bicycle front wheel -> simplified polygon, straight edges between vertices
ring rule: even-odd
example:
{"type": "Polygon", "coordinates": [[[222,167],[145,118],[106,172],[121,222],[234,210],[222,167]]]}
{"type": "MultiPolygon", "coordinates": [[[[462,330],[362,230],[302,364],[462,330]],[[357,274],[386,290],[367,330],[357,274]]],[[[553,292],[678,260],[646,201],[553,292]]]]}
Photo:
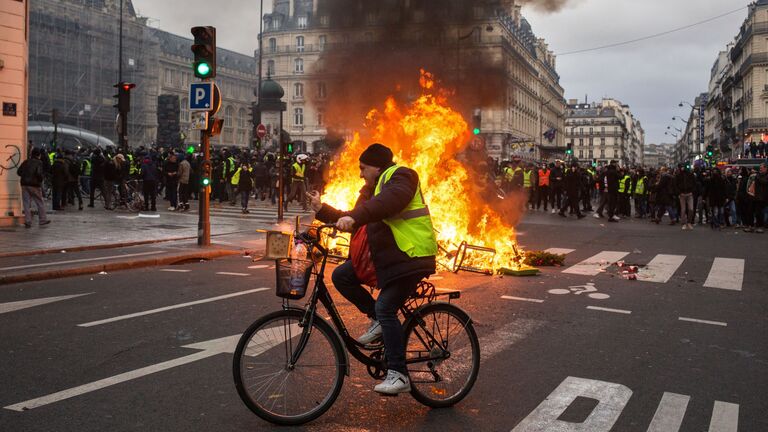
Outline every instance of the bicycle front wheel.
{"type": "Polygon", "coordinates": [[[332,406],[342,387],[347,365],[343,346],[337,333],[321,318],[316,316],[310,329],[302,325],[304,310],[284,310],[269,314],[255,321],[245,332],[238,343],[234,356],[233,374],[237,390],[244,403],[256,414],[264,420],[281,425],[296,425],[306,423],[320,416],[332,406]],[[299,349],[300,341],[305,331],[309,332],[308,338],[295,364],[290,361],[294,353],[299,349]]]}
{"type": "Polygon", "coordinates": [[[479,373],[480,359],[480,351],[478,339],[469,317],[464,311],[457,307],[446,303],[430,303],[416,310],[413,318],[405,325],[406,344],[406,361],[411,383],[411,394],[418,401],[427,406],[435,408],[452,406],[462,400],[469,392],[473,386],[479,373]]]}

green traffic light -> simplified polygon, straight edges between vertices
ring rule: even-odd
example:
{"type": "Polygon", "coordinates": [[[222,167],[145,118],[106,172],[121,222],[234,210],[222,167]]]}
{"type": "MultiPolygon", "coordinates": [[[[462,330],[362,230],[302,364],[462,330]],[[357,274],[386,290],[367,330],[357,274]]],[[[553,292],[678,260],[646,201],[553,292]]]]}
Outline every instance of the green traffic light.
{"type": "Polygon", "coordinates": [[[480,128],[477,128],[477,127],[473,129],[473,134],[475,135],[479,135],[481,131],[480,132],[480,128]]]}
{"type": "Polygon", "coordinates": [[[187,149],[187,153],[191,153],[190,154],[194,153],[195,148],[194,145],[189,145],[187,149]]]}
{"type": "Polygon", "coordinates": [[[209,75],[211,71],[210,65],[209,64],[205,62],[201,62],[196,65],[196,71],[199,76],[204,76],[202,77],[209,75]]]}
{"type": "Polygon", "coordinates": [[[208,178],[203,178],[202,181],[202,185],[205,186],[209,186],[210,184],[210,179],[208,178]]]}

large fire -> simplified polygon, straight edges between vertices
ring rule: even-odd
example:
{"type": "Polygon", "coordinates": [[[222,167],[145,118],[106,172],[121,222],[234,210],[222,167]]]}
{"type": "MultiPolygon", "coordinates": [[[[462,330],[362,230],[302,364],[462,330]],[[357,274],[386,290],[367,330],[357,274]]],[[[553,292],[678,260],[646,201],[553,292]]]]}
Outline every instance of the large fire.
{"type": "Polygon", "coordinates": [[[501,214],[510,215],[502,209],[513,207],[508,205],[493,207],[483,199],[470,171],[457,158],[471,138],[467,122],[448,105],[448,94],[437,87],[434,76],[421,70],[420,85],[423,94],[410,104],[401,107],[392,96],[386,99],[383,109],[372,109],[366,117],[366,139],[361,138],[361,133],[356,132],[353,139],[347,142],[331,167],[329,182],[322,200],[340,209],[351,209],[364,182],[359,176],[359,156],[371,142],[380,142],[392,149],[397,163],[414,169],[419,175],[424,198],[429,207],[440,248],[439,262],[448,268],[452,267],[461,242],[495,249],[496,255],[468,251],[465,264],[481,268],[518,267],[514,227],[501,214]]]}

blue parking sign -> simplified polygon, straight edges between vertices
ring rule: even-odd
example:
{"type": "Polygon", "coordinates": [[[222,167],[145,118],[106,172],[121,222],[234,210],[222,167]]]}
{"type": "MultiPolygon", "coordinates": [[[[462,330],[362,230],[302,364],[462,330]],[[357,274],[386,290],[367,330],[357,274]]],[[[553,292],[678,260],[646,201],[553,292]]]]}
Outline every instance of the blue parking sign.
{"type": "Polygon", "coordinates": [[[191,83],[190,87],[189,102],[189,109],[192,111],[198,110],[199,111],[207,111],[211,109],[213,94],[213,82],[204,82],[202,83],[191,83]]]}

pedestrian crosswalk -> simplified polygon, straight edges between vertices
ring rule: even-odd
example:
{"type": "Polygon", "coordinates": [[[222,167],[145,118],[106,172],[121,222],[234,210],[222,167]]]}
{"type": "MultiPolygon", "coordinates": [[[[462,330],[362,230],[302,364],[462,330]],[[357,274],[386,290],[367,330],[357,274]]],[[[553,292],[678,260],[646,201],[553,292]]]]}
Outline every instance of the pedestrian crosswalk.
{"type": "MultiPolygon", "coordinates": [[[[707,275],[703,287],[737,291],[741,291],[744,282],[745,260],[740,258],[714,257],[706,260],[709,267],[709,273],[699,272],[707,275]]],[[[641,258],[630,263],[639,267],[637,274],[637,280],[644,282],[659,283],[667,283],[677,274],[679,275],[684,264],[690,258],[684,255],[664,254],[657,254],[649,260],[641,258]]],[[[622,260],[627,260],[631,252],[623,251],[600,251],[595,254],[572,265],[562,270],[562,273],[587,276],[596,276],[607,271],[609,267],[622,260]]],[[[577,250],[565,248],[548,248],[546,252],[570,255],[577,250]]]]}
{"type": "MultiPolygon", "coordinates": [[[[212,206],[210,210],[211,217],[230,218],[253,221],[253,222],[265,224],[273,224],[277,222],[278,211],[277,206],[269,206],[259,202],[257,205],[248,207],[249,214],[244,214],[240,205],[232,206],[226,203],[219,207],[212,206]]],[[[303,211],[299,206],[289,206],[288,210],[285,211],[283,216],[285,220],[290,220],[298,216],[303,218],[310,217],[314,214],[312,211],[303,211]]]]}

